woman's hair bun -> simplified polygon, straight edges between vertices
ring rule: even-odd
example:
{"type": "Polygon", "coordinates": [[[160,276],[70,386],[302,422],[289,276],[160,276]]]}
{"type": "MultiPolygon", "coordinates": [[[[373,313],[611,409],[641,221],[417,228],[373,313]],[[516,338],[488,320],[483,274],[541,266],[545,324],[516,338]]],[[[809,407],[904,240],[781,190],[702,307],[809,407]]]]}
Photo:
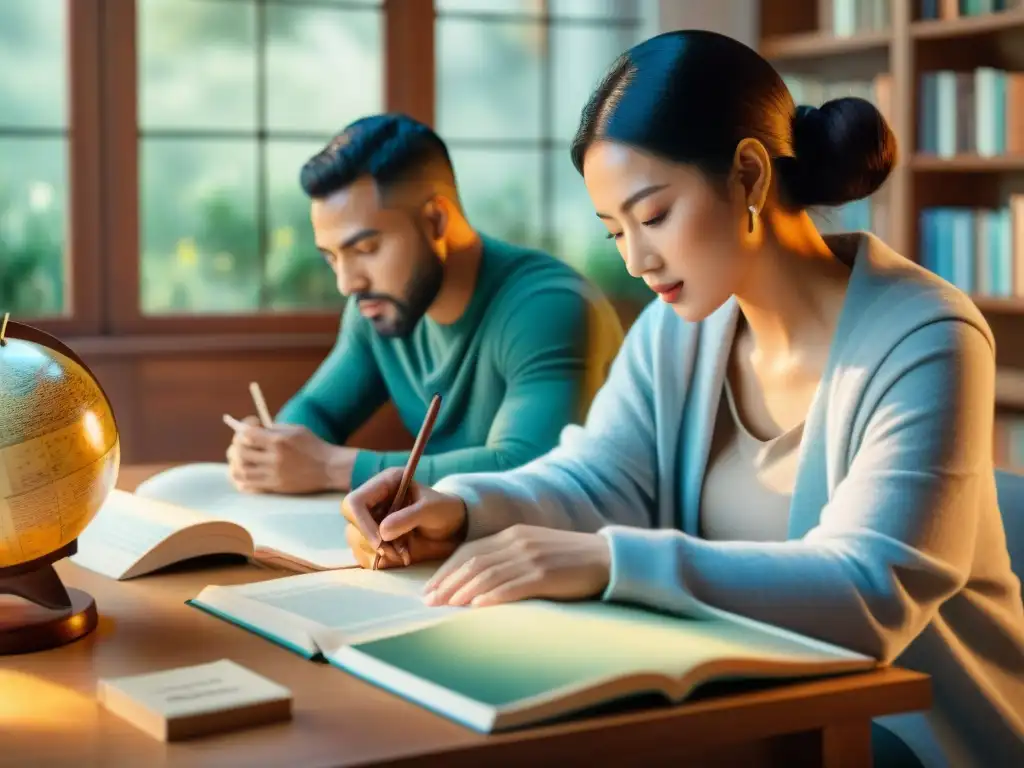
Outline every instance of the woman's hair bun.
{"type": "Polygon", "coordinates": [[[793,148],[795,157],[783,159],[777,164],[785,194],[789,202],[801,208],[817,206],[837,206],[869,196],[882,186],[894,167],[897,157],[897,144],[893,132],[877,108],[869,101],[855,97],[845,97],[826,102],[820,107],[798,106],[793,117],[793,148]]]}

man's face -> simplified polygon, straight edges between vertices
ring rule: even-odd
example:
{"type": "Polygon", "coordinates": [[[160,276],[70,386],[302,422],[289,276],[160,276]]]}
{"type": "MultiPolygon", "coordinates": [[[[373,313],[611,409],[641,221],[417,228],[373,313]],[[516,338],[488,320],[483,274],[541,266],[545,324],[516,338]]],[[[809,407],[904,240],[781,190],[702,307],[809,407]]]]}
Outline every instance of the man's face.
{"type": "Polygon", "coordinates": [[[443,278],[443,266],[433,249],[414,206],[389,208],[382,206],[375,182],[368,176],[357,180],[348,187],[322,199],[312,201],[311,218],[316,244],[336,274],[338,288],[341,294],[357,302],[361,313],[371,321],[379,334],[387,336],[404,336],[411,332],[436,297],[443,278]]]}

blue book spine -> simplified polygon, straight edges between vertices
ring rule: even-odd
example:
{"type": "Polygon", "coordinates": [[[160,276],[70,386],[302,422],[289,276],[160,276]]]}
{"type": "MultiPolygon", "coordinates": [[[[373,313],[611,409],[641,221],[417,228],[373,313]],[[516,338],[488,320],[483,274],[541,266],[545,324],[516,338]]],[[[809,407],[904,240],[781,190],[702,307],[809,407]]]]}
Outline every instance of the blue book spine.
{"type": "Polygon", "coordinates": [[[919,263],[925,268],[936,273],[935,252],[935,240],[934,235],[935,217],[933,209],[922,209],[920,216],[920,223],[919,227],[920,233],[919,258],[919,263]]]}
{"type": "Polygon", "coordinates": [[[995,72],[993,79],[995,118],[994,124],[995,136],[995,146],[997,155],[1006,154],[1007,140],[1007,72],[1000,70],[995,72]]]}
{"type": "Polygon", "coordinates": [[[931,72],[921,74],[921,100],[918,130],[919,151],[922,153],[935,154],[937,150],[937,139],[935,113],[935,107],[937,99],[937,84],[936,73],[931,72]]]}
{"type": "Polygon", "coordinates": [[[974,216],[973,211],[966,209],[961,209],[955,212],[954,224],[955,242],[953,248],[954,284],[963,291],[969,294],[975,292],[975,248],[976,238],[974,234],[974,216]]]}
{"type": "Polygon", "coordinates": [[[993,296],[994,288],[992,265],[993,261],[991,248],[989,246],[989,235],[991,216],[992,212],[987,210],[977,210],[975,218],[975,229],[974,233],[975,249],[975,292],[980,296],[993,296]]]}
{"type": "Polygon", "coordinates": [[[944,70],[936,73],[936,105],[932,117],[932,122],[936,124],[936,149],[940,157],[954,157],[957,153],[957,77],[956,72],[944,70]]]}
{"type": "Polygon", "coordinates": [[[1002,240],[1001,235],[1002,221],[999,209],[985,211],[986,221],[984,235],[984,246],[986,253],[985,273],[988,286],[988,295],[995,296],[1002,295],[1003,287],[1002,283],[1003,257],[1001,250],[1002,240]]]}
{"type": "Polygon", "coordinates": [[[955,282],[952,266],[952,245],[953,241],[952,220],[952,210],[945,207],[935,209],[936,222],[935,227],[936,255],[936,264],[935,273],[943,279],[951,283],[955,282]]]}
{"type": "Polygon", "coordinates": [[[997,212],[996,217],[998,224],[994,227],[998,241],[994,249],[998,254],[997,265],[998,273],[996,277],[996,295],[1007,299],[1014,295],[1014,264],[1015,256],[1013,244],[1014,234],[1011,210],[1006,206],[997,212]]]}

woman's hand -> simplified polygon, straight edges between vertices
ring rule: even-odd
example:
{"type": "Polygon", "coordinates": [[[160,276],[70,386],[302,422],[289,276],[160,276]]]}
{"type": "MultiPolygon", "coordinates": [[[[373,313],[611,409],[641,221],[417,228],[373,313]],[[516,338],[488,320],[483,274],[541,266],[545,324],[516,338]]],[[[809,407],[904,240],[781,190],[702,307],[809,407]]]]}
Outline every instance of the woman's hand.
{"type": "Polygon", "coordinates": [[[596,533],[583,533],[532,526],[518,525],[492,536],[463,545],[449,558],[426,584],[426,603],[433,605],[468,605],[481,606],[534,598],[569,600],[592,598],[601,594],[607,586],[610,576],[610,552],[606,540],[596,533]]]}
{"type": "Polygon", "coordinates": [[[376,554],[381,553],[378,569],[447,558],[462,541],[467,509],[460,498],[435,491],[414,481],[408,487],[403,507],[385,518],[399,486],[403,472],[402,468],[393,468],[380,473],[346,496],[342,504],[342,513],[348,521],[347,540],[360,565],[371,569],[376,554]]]}

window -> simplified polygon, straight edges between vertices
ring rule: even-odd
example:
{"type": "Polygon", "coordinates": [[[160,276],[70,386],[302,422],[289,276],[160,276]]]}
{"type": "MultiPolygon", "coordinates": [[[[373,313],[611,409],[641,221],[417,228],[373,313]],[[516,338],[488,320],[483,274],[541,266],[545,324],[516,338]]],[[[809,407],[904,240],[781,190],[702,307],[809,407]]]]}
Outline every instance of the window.
{"type": "Polygon", "coordinates": [[[0,175],[0,307],[49,331],[70,336],[218,333],[332,333],[341,303],[332,273],[313,246],[307,199],[298,185],[299,166],[338,130],[359,115],[386,110],[404,111],[435,126],[449,143],[471,218],[484,232],[542,246],[580,268],[614,296],[635,286],[599,225],[567,151],[581,104],[613,57],[650,32],[649,0],[254,0],[2,0],[0,9],[0,175]]]}
{"type": "Polygon", "coordinates": [[[383,15],[378,3],[318,0],[137,0],[139,171],[140,304],[144,315],[330,310],[340,305],[333,274],[313,245],[307,201],[297,182],[300,165],[344,125],[362,115],[383,110],[383,15]]]}
{"type": "Polygon", "coordinates": [[[0,5],[0,308],[17,316],[62,316],[69,307],[65,258],[68,242],[68,165],[67,32],[67,8],[63,0],[8,0],[0,5]]]}
{"type": "Polygon", "coordinates": [[[497,237],[545,248],[583,272],[614,297],[647,296],[639,282],[630,277],[596,217],[582,181],[571,162],[568,151],[585,100],[616,57],[649,34],[656,8],[637,0],[436,0],[437,130],[449,145],[466,213],[477,228],[497,237]]]}

